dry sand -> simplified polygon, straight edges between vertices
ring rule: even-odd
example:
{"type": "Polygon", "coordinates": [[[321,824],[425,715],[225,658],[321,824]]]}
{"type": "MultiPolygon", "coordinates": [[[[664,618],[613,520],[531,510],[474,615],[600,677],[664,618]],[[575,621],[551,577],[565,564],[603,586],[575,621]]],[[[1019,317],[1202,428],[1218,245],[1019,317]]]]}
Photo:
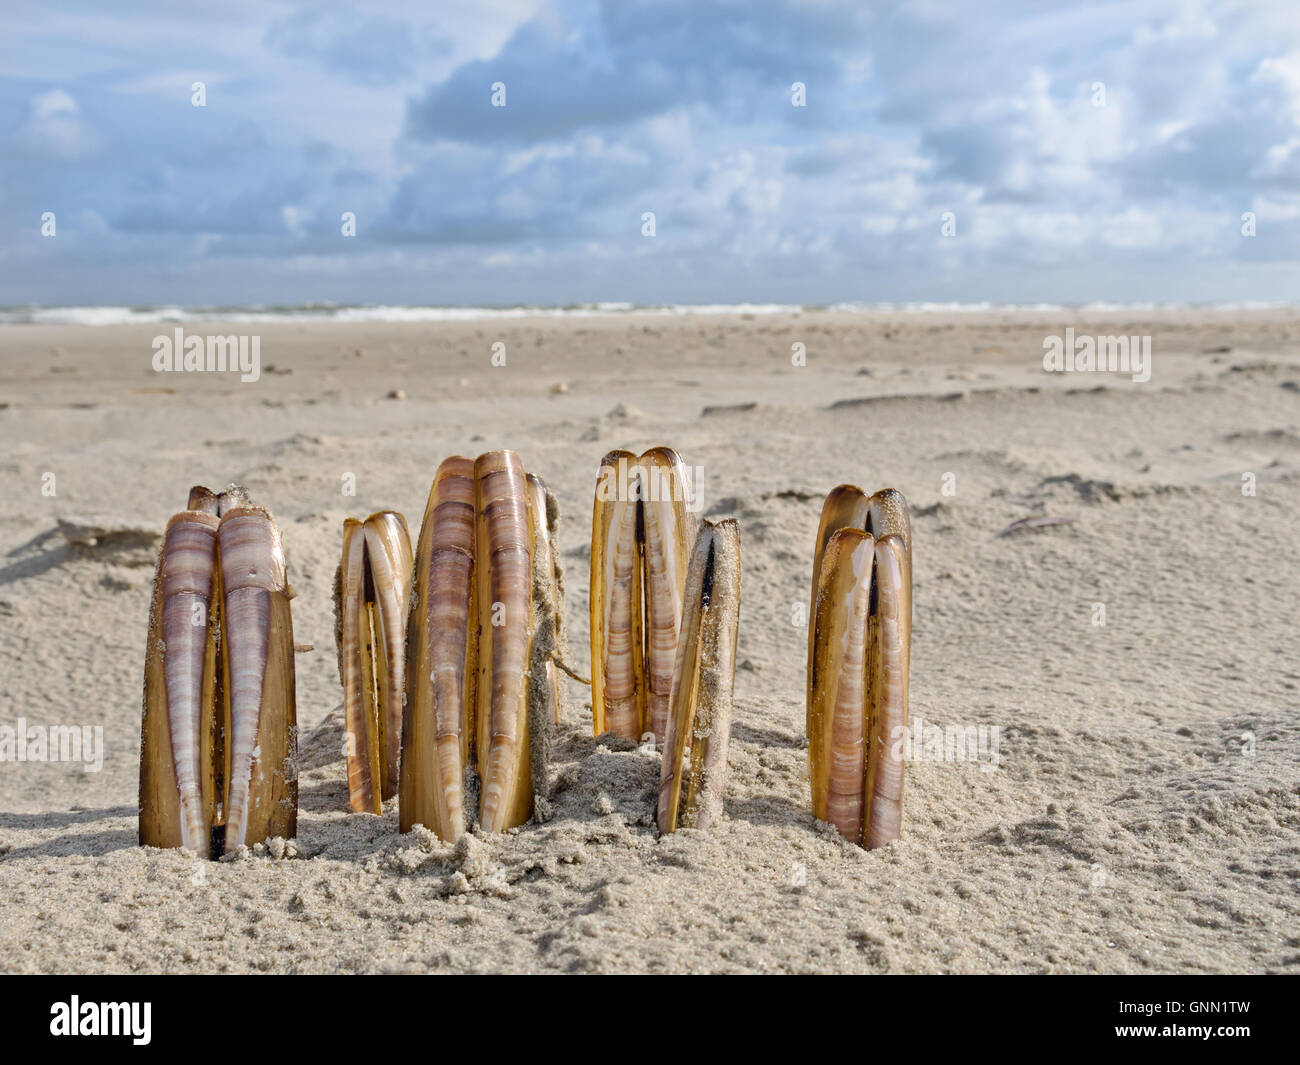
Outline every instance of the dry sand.
{"type": "Polygon", "coordinates": [[[103,771],[52,763],[0,762],[0,968],[11,971],[864,971],[927,972],[1296,971],[1300,966],[1300,757],[1295,650],[1300,469],[1300,313],[1154,312],[1150,313],[806,314],[724,318],[624,317],[412,325],[195,325],[197,333],[258,332],[264,373],[256,385],[208,375],[152,374],[150,339],[170,326],[5,326],[0,336],[0,722],[103,726],[103,771]],[[659,755],[590,733],[589,694],[575,683],[556,745],[552,821],[449,848],[425,834],[400,835],[395,806],[382,817],[347,814],[330,596],[343,517],[394,506],[417,524],[436,464],[445,456],[511,446],[558,494],[573,656],[586,667],[589,512],[597,463],[606,449],[669,443],[704,471],[705,513],[741,519],[744,585],[726,821],[714,830],[660,838],[652,819],[659,755]],[[290,556],[298,658],[302,759],[300,836],[292,853],[218,864],[135,846],[140,694],[154,540],[193,484],[234,481],[274,509],[290,556]],[[872,854],[845,843],[808,813],[803,695],[806,633],[791,620],[807,599],[812,545],[823,493],[842,481],[903,489],[915,508],[916,571],[911,714],[933,724],[998,726],[998,767],[922,762],[909,768],[904,840],[872,854]],[[1081,332],[1153,335],[1154,375],[1145,386],[1111,375],[1046,375],[1041,368],[1044,335],[1081,332]],[[63,520],[120,531],[92,547],[70,545],[63,520]],[[998,537],[1010,522],[1036,514],[1075,522],[998,537]],[[495,340],[506,342],[507,367],[489,364],[495,340]],[[808,366],[791,366],[792,343],[806,344],[808,366]],[[346,473],[356,474],[356,498],[340,494],[346,473]]]}

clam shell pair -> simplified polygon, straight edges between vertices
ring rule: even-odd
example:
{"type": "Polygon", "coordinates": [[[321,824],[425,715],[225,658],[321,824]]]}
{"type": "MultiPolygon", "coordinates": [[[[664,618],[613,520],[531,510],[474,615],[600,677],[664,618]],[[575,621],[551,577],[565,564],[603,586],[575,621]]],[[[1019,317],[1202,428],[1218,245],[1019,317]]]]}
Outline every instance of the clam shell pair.
{"type": "Polygon", "coordinates": [[[485,831],[502,831],[522,824],[539,811],[539,796],[544,795],[552,728],[559,716],[562,687],[554,659],[562,643],[561,588],[553,545],[557,509],[542,480],[526,473],[516,453],[496,450],[473,459],[456,456],[444,460],[434,478],[414,554],[401,515],[389,511],[346,522],[337,596],[340,669],[345,695],[349,796],[353,811],[382,813],[382,800],[397,796],[402,831],[421,823],[445,840],[455,841],[475,819],[485,831]]]}
{"type": "Polygon", "coordinates": [[[265,508],[250,503],[243,488],[234,485],[218,495],[202,487],[192,488],[187,508],[167,523],[154,582],[145,666],[139,806],[139,837],[142,845],[183,848],[213,857],[277,837],[292,838],[296,833],[297,803],[294,653],[289,587],[279,531],[265,508]]]}
{"type": "Polygon", "coordinates": [[[593,732],[663,743],[657,818],[661,832],[673,832],[679,827],[706,828],[721,816],[730,727],[741,580],[739,527],[735,520],[715,522],[698,518],[686,469],[676,450],[657,446],[638,457],[627,450],[610,451],[602,460],[596,485],[592,529],[590,614],[593,732]]]}
{"type": "Polygon", "coordinates": [[[872,849],[897,839],[901,833],[904,772],[901,738],[907,727],[911,620],[912,537],[909,507],[901,493],[889,488],[868,497],[856,486],[842,485],[831,491],[824,504],[815,548],[808,648],[807,727],[813,812],[818,819],[833,823],[844,837],[872,849]]]}

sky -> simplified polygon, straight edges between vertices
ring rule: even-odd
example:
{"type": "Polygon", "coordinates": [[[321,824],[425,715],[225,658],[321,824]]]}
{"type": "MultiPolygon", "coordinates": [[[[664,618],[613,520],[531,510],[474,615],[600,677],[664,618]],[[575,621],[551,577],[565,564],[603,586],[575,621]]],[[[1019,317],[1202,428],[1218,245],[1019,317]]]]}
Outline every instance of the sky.
{"type": "Polygon", "coordinates": [[[1053,3],[1049,0],[917,0],[901,3],[752,0],[484,0],[350,5],[242,0],[205,4],[157,0],[5,0],[0,26],[0,305],[373,303],[441,305],[739,303],[1286,301],[1300,300],[1300,11],[1292,0],[1053,3]]]}

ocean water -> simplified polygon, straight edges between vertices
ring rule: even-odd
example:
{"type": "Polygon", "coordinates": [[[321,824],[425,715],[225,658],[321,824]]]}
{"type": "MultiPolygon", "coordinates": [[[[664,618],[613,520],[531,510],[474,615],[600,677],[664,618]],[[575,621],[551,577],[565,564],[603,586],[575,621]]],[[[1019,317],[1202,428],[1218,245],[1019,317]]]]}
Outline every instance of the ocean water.
{"type": "Polygon", "coordinates": [[[435,322],[501,319],[611,317],[623,315],[764,315],[801,312],[833,311],[843,313],[998,313],[1131,312],[1189,309],[1240,311],[1279,309],[1295,305],[1278,302],[1249,301],[1211,304],[1172,303],[1004,304],[982,302],[839,303],[827,306],[787,304],[699,304],[641,305],[629,303],[599,303],[556,306],[424,306],[324,304],[219,306],[46,306],[28,305],[0,307],[0,325],[39,324],[118,325],[214,321],[256,323],[303,321],[372,322],[435,322]]]}

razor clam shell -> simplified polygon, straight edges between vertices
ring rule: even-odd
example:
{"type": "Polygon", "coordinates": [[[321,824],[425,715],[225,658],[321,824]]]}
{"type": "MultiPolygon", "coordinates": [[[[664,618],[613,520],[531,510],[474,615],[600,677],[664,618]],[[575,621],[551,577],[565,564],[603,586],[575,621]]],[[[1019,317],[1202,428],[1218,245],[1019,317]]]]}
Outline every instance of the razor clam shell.
{"type": "Polygon", "coordinates": [[[223,597],[224,649],[229,724],[227,734],[226,854],[276,835],[290,837],[296,834],[297,797],[293,643],[284,557],[279,532],[264,507],[237,506],[223,514],[218,532],[223,597]]]}
{"type": "Polygon", "coordinates": [[[559,588],[557,578],[558,561],[554,556],[553,537],[558,513],[554,498],[541,478],[529,473],[526,478],[528,493],[528,517],[531,534],[531,600],[528,689],[530,787],[533,795],[533,814],[539,822],[549,819],[549,810],[543,798],[547,793],[553,728],[560,718],[565,685],[555,662],[560,634],[559,588]]]}
{"type": "Polygon", "coordinates": [[[407,697],[404,716],[399,801],[402,832],[420,823],[448,842],[455,842],[464,831],[466,818],[466,767],[472,755],[476,675],[477,618],[475,588],[476,494],[473,460],[455,455],[441,462],[428,498],[416,552],[408,631],[407,697]]]}
{"type": "Polygon", "coordinates": [[[645,618],[644,678],[645,700],[643,728],[662,740],[666,733],[686,577],[698,520],[690,504],[685,466],[677,452],[669,447],[659,447],[646,451],[639,460],[640,498],[645,533],[642,582],[645,618]]]}
{"type": "Polygon", "coordinates": [[[146,673],[144,722],[142,728],[140,835],[141,844],[167,847],[182,846],[205,857],[209,854],[212,787],[210,759],[205,773],[206,731],[212,729],[211,682],[213,647],[212,601],[217,564],[217,518],[203,510],[177,514],[167,524],[157,570],[146,673]]]}
{"type": "Polygon", "coordinates": [[[482,454],[475,463],[478,534],[476,556],[480,571],[479,590],[478,701],[477,758],[481,781],[480,822],[485,831],[497,832],[525,823],[532,814],[532,792],[529,767],[529,697],[527,677],[531,623],[532,585],[530,540],[525,473],[517,455],[507,450],[482,454]]]}
{"type": "Polygon", "coordinates": [[[373,636],[371,618],[365,598],[366,539],[363,522],[349,518],[344,521],[342,554],[338,580],[338,620],[340,671],[344,692],[344,703],[349,804],[352,811],[376,814],[383,813],[379,784],[380,756],[371,655],[373,636]]]}
{"type": "MultiPolygon", "coordinates": [[[[864,529],[868,520],[869,502],[864,492],[855,485],[842,484],[833,489],[827,496],[823,504],[814,551],[808,629],[807,705],[810,716],[812,703],[812,692],[816,677],[816,663],[814,654],[815,622],[824,555],[831,536],[841,528],[864,529]]],[[[811,716],[806,721],[809,736],[811,736],[811,716]]]]}
{"type": "Polygon", "coordinates": [[[861,529],[840,528],[830,536],[823,556],[814,618],[814,677],[809,700],[809,764],[814,816],[834,824],[843,836],[858,843],[862,838],[864,787],[869,726],[867,642],[875,541],[861,529]]]}
{"type": "Polygon", "coordinates": [[[741,585],[739,526],[733,518],[716,523],[705,520],[700,526],[693,548],[684,590],[685,604],[675,663],[670,712],[665,733],[657,815],[660,830],[666,833],[681,827],[706,829],[721,818],[727,768],[741,585]]]}
{"type": "Polygon", "coordinates": [[[642,682],[642,569],[637,540],[637,497],[639,490],[639,460],[630,452],[618,450],[609,452],[602,460],[598,476],[593,513],[590,598],[593,735],[607,731],[637,741],[642,733],[644,714],[644,688],[642,682]]]}
{"type": "Polygon", "coordinates": [[[899,838],[901,831],[905,766],[898,740],[908,727],[909,671],[910,646],[908,641],[911,600],[911,589],[907,547],[901,536],[889,533],[875,543],[875,592],[870,620],[870,672],[871,748],[864,790],[866,809],[863,842],[869,849],[882,846],[899,838]]]}
{"type": "Polygon", "coordinates": [[[393,798],[398,789],[405,678],[405,630],[412,570],[412,556],[409,536],[404,517],[395,511],[382,511],[370,516],[364,524],[366,562],[374,595],[373,622],[372,627],[376,664],[378,703],[378,746],[381,796],[385,800],[393,798]]]}
{"type": "Polygon", "coordinates": [[[534,632],[531,670],[544,670],[545,682],[543,688],[535,693],[547,702],[550,723],[557,724],[561,718],[565,687],[554,659],[562,653],[563,631],[561,568],[554,541],[559,512],[555,500],[542,478],[527,473],[529,519],[531,531],[534,632]],[[538,632],[544,628],[545,632],[539,640],[538,632]]]}

